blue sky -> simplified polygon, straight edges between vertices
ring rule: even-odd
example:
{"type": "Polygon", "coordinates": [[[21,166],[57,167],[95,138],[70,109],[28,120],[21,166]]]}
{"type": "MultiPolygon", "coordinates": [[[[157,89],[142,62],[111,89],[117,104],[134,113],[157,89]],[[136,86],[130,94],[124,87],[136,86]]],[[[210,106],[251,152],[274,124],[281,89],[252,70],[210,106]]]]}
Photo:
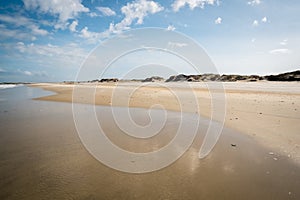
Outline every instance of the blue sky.
{"type": "MultiPolygon", "coordinates": [[[[203,47],[216,65],[219,73],[252,74],[269,74],[295,70],[300,68],[300,1],[296,0],[191,0],[155,0],[151,1],[141,0],[128,1],[78,0],[64,0],[60,1],[40,0],[14,0],[6,1],[2,0],[0,4],[0,82],[7,81],[53,81],[74,80],[81,65],[92,50],[108,38],[128,30],[147,27],[157,27],[172,31],[177,31],[191,37],[203,47]]],[[[131,56],[131,59],[139,59],[141,55],[131,56]]],[[[189,73],[189,70],[181,69],[181,73],[189,73]]],[[[144,66],[145,76],[147,76],[147,67],[144,66]]]]}

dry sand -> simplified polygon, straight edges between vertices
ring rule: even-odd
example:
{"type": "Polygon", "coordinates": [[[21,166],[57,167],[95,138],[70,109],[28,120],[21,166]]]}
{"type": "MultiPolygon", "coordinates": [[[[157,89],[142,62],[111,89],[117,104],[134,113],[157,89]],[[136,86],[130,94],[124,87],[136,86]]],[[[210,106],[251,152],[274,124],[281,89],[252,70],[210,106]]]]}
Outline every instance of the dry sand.
{"type": "MultiPolygon", "coordinates": [[[[226,109],[225,126],[229,127],[242,133],[249,135],[255,139],[260,143],[290,158],[300,165],[300,83],[296,82],[292,83],[286,82],[257,82],[253,83],[245,82],[237,82],[235,83],[223,83],[226,94],[226,109]]],[[[86,103],[94,103],[98,105],[129,106],[134,107],[149,108],[154,105],[158,104],[169,110],[178,111],[182,110],[186,112],[197,112],[208,118],[212,117],[211,112],[212,104],[211,99],[211,95],[208,91],[205,83],[193,83],[187,86],[186,83],[161,83],[157,84],[153,83],[144,85],[140,83],[128,83],[104,83],[96,85],[90,84],[84,84],[77,86],[80,96],[74,99],[75,102],[86,103]],[[194,109],[192,99],[184,99],[184,105],[181,107],[173,92],[180,92],[180,94],[190,94],[192,89],[196,95],[199,105],[198,111],[194,109]],[[132,93],[132,88],[136,88],[132,93]]],[[[41,100],[68,102],[72,102],[72,94],[74,85],[62,84],[33,84],[34,87],[38,87],[58,93],[55,95],[39,98],[41,100]]],[[[223,119],[215,119],[214,120],[220,121],[223,119]]]]}

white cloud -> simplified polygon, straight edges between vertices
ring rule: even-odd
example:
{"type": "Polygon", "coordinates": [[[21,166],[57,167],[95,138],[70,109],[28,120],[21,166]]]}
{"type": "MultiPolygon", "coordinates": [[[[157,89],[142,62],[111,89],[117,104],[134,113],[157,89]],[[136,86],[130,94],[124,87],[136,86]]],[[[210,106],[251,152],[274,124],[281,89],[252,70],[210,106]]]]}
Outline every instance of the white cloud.
{"type": "Polygon", "coordinates": [[[98,17],[99,15],[98,14],[94,12],[91,12],[87,14],[89,15],[89,16],[93,18],[94,17],[98,17]]]}
{"type": "Polygon", "coordinates": [[[88,31],[88,27],[84,27],[80,32],[81,33],[80,36],[84,38],[89,38],[90,36],[90,32],[88,31]]]}
{"type": "Polygon", "coordinates": [[[178,47],[184,47],[188,45],[185,43],[172,42],[168,42],[168,46],[171,48],[178,47]]]}
{"type": "Polygon", "coordinates": [[[60,23],[64,23],[70,19],[72,19],[76,18],[79,13],[84,12],[89,12],[89,9],[84,6],[81,2],[81,0],[23,0],[26,9],[29,10],[36,10],[42,13],[47,13],[57,17],[58,14],[58,18],[60,23]]]}
{"type": "Polygon", "coordinates": [[[88,30],[88,27],[84,27],[80,32],[79,36],[83,38],[88,40],[88,42],[92,43],[96,43],[102,36],[103,38],[106,33],[101,33],[93,32],[88,30]]]}
{"type": "Polygon", "coordinates": [[[289,54],[292,52],[288,49],[283,48],[281,49],[274,49],[268,52],[271,54],[276,54],[274,55],[279,54],[289,54]]]}
{"type": "Polygon", "coordinates": [[[280,45],[284,46],[287,45],[288,39],[284,39],[281,43],[280,41],[280,45]]]}
{"type": "Polygon", "coordinates": [[[254,20],[252,24],[254,26],[258,26],[259,24],[260,23],[256,20],[254,20]]]}
{"type": "Polygon", "coordinates": [[[222,19],[223,18],[219,17],[215,20],[215,24],[221,24],[222,23],[222,19]]]}
{"type": "Polygon", "coordinates": [[[256,38],[252,38],[251,41],[253,44],[256,40],[256,38]]]}
{"type": "Polygon", "coordinates": [[[173,25],[169,25],[167,28],[168,31],[174,31],[176,29],[173,25]]]}
{"type": "Polygon", "coordinates": [[[186,5],[188,5],[190,8],[192,10],[197,7],[199,7],[203,9],[205,6],[206,5],[210,5],[219,4],[219,1],[217,0],[175,0],[172,5],[173,11],[177,12],[178,11],[183,7],[186,5]]]}
{"type": "Polygon", "coordinates": [[[267,17],[263,17],[261,21],[264,23],[266,23],[268,21],[267,17]]]}
{"type": "Polygon", "coordinates": [[[71,32],[76,32],[76,28],[78,24],[78,22],[79,21],[75,20],[70,24],[69,29],[71,32]]]}
{"type": "Polygon", "coordinates": [[[112,16],[116,15],[115,11],[114,11],[108,7],[96,7],[96,9],[100,11],[104,16],[112,16]]]}
{"type": "Polygon", "coordinates": [[[40,29],[39,27],[35,25],[33,25],[29,26],[29,27],[34,35],[39,35],[44,36],[48,34],[48,31],[44,30],[45,29],[40,29]]]}
{"type": "Polygon", "coordinates": [[[94,43],[98,41],[99,39],[107,37],[111,34],[118,34],[122,32],[124,30],[128,30],[133,23],[136,22],[136,24],[142,24],[145,17],[149,15],[150,14],[154,14],[163,10],[164,8],[158,3],[153,1],[143,0],[135,0],[135,1],[128,3],[124,6],[121,9],[121,13],[125,15],[123,19],[118,23],[114,24],[115,23],[110,23],[109,28],[105,31],[100,33],[96,32],[88,31],[88,27],[84,27],[80,32],[79,36],[88,40],[89,42],[94,43]]]}
{"type": "Polygon", "coordinates": [[[81,35],[80,36],[84,38],[90,38],[91,36],[91,32],[88,31],[88,27],[85,27],[80,31],[81,35]]]}
{"type": "Polygon", "coordinates": [[[253,1],[248,1],[247,4],[253,6],[261,4],[261,0],[251,0],[253,1]]]}
{"type": "Polygon", "coordinates": [[[121,8],[121,11],[125,16],[122,21],[116,24],[111,23],[108,31],[111,33],[119,33],[124,30],[129,29],[131,24],[136,20],[136,24],[142,24],[145,17],[149,14],[154,14],[163,10],[164,8],[158,3],[153,1],[141,0],[137,0],[127,4],[121,8]]]}

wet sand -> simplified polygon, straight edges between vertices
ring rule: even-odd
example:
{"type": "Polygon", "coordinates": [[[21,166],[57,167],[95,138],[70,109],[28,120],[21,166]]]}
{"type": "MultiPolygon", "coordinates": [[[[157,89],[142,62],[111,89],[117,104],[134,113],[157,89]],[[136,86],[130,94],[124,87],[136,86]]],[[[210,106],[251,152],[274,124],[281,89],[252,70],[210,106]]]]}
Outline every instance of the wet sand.
{"type": "MultiPolygon", "coordinates": [[[[298,189],[300,185],[300,168],[289,158],[276,152],[270,155],[271,150],[260,145],[251,137],[225,128],[218,143],[212,152],[204,159],[200,160],[197,156],[203,137],[203,133],[207,128],[206,118],[202,123],[200,131],[191,148],[178,160],[170,166],[155,172],[143,174],[129,174],[114,170],[100,163],[89,154],[83,146],[78,137],[73,120],[71,104],[55,102],[26,100],[14,102],[3,101],[0,105],[0,119],[1,126],[0,143],[0,199],[7,199],[298,199],[300,194],[298,189]]],[[[106,115],[105,128],[112,128],[108,132],[115,143],[121,142],[119,137],[114,138],[114,134],[118,132],[110,116],[106,115]]],[[[145,145],[131,147],[137,142],[134,140],[130,142],[128,138],[123,147],[129,150],[142,151],[145,145]]],[[[176,124],[177,114],[170,112],[170,125],[164,130],[172,136],[172,122],[176,124]]],[[[151,150],[158,141],[162,141],[161,146],[167,137],[158,140],[154,138],[145,151],[151,150]]],[[[97,112],[100,116],[108,107],[97,107],[97,112]]],[[[139,118],[140,122],[148,120],[139,118]]],[[[134,112],[145,112],[141,109],[134,112]]]]}
{"type": "MultiPolygon", "coordinates": [[[[296,163],[300,165],[300,84],[297,82],[237,82],[233,83],[223,83],[225,88],[226,96],[225,102],[226,106],[225,125],[230,128],[242,133],[249,135],[262,145],[290,158],[296,163]]],[[[90,84],[84,84],[77,87],[81,88],[79,96],[73,101],[83,103],[94,103],[98,105],[128,106],[143,108],[148,108],[155,104],[159,104],[168,110],[179,111],[182,109],[186,112],[198,113],[202,116],[209,118],[213,117],[212,112],[211,92],[209,94],[206,83],[173,83],[164,83],[159,85],[152,83],[140,87],[140,83],[125,82],[123,83],[105,83],[96,85],[90,84]],[[197,98],[199,105],[197,110],[192,106],[193,102],[189,95],[184,101],[185,106],[181,107],[171,90],[176,91],[183,95],[191,93],[191,87],[197,98]],[[132,93],[132,88],[139,88],[132,93]]],[[[72,102],[73,85],[61,84],[34,84],[33,87],[39,87],[58,93],[55,95],[38,98],[42,100],[68,102],[72,102]]],[[[217,122],[223,119],[214,118],[217,122]]]]}

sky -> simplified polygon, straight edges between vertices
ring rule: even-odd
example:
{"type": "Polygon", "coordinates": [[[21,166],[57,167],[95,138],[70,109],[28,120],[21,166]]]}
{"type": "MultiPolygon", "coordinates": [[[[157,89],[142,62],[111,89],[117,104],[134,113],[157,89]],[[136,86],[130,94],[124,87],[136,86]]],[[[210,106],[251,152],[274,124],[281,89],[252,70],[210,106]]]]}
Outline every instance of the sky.
{"type": "MultiPolygon", "coordinates": [[[[119,0],[115,1],[95,0],[63,0],[59,1],[51,0],[0,0],[0,82],[15,82],[68,81],[75,80],[79,70],[93,51],[114,36],[132,30],[153,27],[176,33],[183,34],[195,41],[203,48],[214,64],[219,74],[254,74],[267,75],[296,70],[300,69],[300,0],[156,0],[119,0]]],[[[117,65],[106,77],[118,76],[118,71],[129,70],[130,64],[140,61],[144,57],[151,56],[160,60],[173,60],[174,63],[181,64],[180,60],[173,59],[167,54],[150,54],[143,53],[133,54],[119,60],[117,65]]],[[[146,62],[140,63],[143,67],[137,78],[142,78],[159,71],[159,64],[153,68],[146,62]]],[[[182,64],[180,69],[174,69],[174,72],[183,73],[192,73],[182,64]]],[[[168,37],[159,39],[168,41],[168,37]]]]}

